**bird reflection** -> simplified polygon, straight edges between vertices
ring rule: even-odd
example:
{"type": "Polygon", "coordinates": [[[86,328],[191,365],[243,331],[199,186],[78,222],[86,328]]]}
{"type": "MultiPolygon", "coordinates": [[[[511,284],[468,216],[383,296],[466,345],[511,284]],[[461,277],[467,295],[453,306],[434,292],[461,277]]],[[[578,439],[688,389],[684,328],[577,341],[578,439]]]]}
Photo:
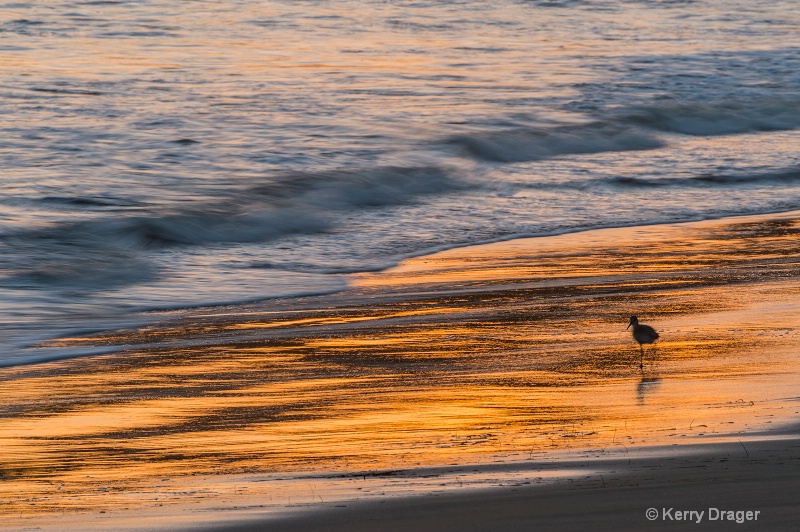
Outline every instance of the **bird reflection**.
{"type": "Polygon", "coordinates": [[[660,386],[661,379],[657,377],[645,377],[643,375],[637,386],[637,400],[639,404],[644,404],[645,396],[650,393],[656,390],[660,386]]]}

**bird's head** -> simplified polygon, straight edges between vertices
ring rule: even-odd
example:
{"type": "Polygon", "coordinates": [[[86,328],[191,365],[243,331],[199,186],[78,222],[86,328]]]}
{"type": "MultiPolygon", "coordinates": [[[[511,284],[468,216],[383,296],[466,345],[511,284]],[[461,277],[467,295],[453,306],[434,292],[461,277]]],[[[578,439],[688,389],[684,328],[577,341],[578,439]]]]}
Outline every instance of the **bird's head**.
{"type": "Polygon", "coordinates": [[[626,327],[626,329],[630,328],[631,325],[638,325],[638,319],[636,316],[632,316],[631,315],[630,320],[628,327],[626,327]]]}

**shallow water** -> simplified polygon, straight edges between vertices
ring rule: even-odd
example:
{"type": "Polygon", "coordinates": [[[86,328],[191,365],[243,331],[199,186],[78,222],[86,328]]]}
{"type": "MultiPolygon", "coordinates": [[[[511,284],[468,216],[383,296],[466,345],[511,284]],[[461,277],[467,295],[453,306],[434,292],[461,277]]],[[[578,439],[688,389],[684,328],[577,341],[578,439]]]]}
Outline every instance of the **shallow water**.
{"type": "Polygon", "coordinates": [[[0,191],[0,326],[5,346],[0,365],[71,355],[79,351],[31,349],[37,340],[79,329],[158,321],[163,316],[139,311],[341,290],[346,283],[341,273],[384,269],[405,257],[464,244],[593,228],[788,210],[800,207],[800,171],[796,151],[800,110],[800,18],[793,2],[641,2],[637,1],[369,2],[164,2],[6,2],[0,20],[0,159],[5,169],[0,191]]]}

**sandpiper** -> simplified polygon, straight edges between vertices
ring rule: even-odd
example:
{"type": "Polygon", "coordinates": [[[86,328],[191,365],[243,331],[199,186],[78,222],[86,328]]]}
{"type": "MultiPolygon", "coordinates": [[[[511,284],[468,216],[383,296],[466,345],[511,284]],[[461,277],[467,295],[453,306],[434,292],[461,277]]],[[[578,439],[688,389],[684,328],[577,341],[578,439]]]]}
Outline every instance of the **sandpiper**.
{"type": "Polygon", "coordinates": [[[643,344],[652,344],[655,340],[659,338],[659,334],[651,327],[643,324],[639,324],[637,316],[631,316],[629,324],[627,328],[633,326],[632,333],[633,338],[640,344],[640,369],[643,368],[643,344]]]}

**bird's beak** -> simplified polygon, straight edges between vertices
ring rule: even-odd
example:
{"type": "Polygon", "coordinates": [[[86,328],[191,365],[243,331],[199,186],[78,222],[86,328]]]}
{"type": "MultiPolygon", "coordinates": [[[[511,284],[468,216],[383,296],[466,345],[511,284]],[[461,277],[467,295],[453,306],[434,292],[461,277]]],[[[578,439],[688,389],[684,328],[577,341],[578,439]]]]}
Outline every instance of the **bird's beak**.
{"type": "Polygon", "coordinates": [[[630,328],[631,324],[630,322],[629,324],[626,328],[627,331],[629,328],[630,328]]]}

